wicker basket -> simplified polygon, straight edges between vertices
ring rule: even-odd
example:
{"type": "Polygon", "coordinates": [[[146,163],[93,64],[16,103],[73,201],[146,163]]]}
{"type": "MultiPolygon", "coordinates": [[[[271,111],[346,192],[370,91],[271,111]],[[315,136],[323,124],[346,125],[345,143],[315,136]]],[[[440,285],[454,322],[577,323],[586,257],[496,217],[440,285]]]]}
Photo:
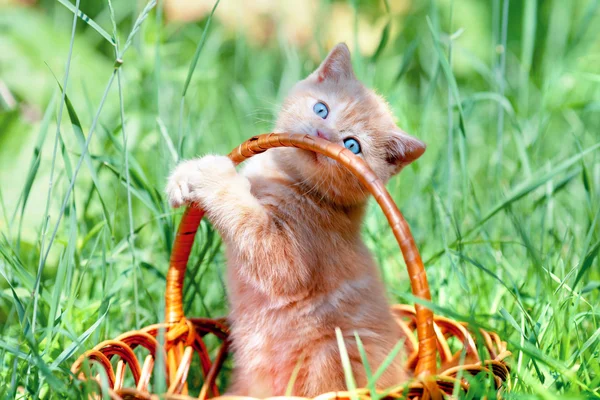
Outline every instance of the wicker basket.
{"type": "MultiPolygon", "coordinates": [[[[103,388],[112,399],[149,399],[158,397],[148,392],[156,358],[161,355],[166,368],[165,374],[167,392],[159,397],[169,399],[189,399],[186,380],[194,353],[198,354],[204,379],[198,398],[202,400],[219,396],[216,380],[227,354],[228,346],[228,329],[225,319],[218,320],[185,318],[182,305],[182,290],[188,260],[197,230],[204,213],[200,208],[189,207],[184,214],[179,227],[171,256],[166,285],[166,322],[126,333],[113,340],[104,341],[80,356],[72,366],[71,373],[85,380],[83,365],[88,361],[101,367],[106,373],[109,389],[103,388]],[[206,335],[213,335],[222,343],[216,355],[211,361],[204,340],[206,335]],[[135,382],[135,388],[123,388],[126,374],[130,374],[135,382]],[[139,359],[133,351],[140,346],[148,350],[139,359]],[[160,330],[165,334],[162,346],[157,339],[160,330]]],[[[486,354],[475,347],[475,340],[465,324],[437,316],[424,306],[418,303],[414,306],[396,305],[392,307],[397,322],[408,338],[405,343],[405,352],[408,356],[406,368],[414,373],[415,378],[409,383],[399,382],[399,386],[387,394],[386,398],[438,398],[468,389],[470,383],[464,377],[486,371],[493,376],[496,387],[500,389],[508,378],[509,370],[505,360],[510,354],[504,342],[495,334],[479,330],[489,358],[481,361],[480,354],[486,354]],[[450,337],[455,337],[454,342],[462,344],[462,349],[452,351],[449,342],[450,337]]],[[[236,148],[229,156],[236,164],[274,147],[296,147],[326,155],[347,167],[370,191],[384,212],[402,252],[408,269],[413,295],[429,301],[431,296],[423,264],[408,225],[382,183],[364,161],[339,145],[307,135],[274,133],[253,137],[236,148]]],[[[352,393],[341,391],[320,395],[319,400],[349,399],[352,393]]],[[[362,398],[370,398],[369,390],[361,389],[355,394],[362,398]]],[[[100,382],[100,375],[93,378],[100,382]]]]}

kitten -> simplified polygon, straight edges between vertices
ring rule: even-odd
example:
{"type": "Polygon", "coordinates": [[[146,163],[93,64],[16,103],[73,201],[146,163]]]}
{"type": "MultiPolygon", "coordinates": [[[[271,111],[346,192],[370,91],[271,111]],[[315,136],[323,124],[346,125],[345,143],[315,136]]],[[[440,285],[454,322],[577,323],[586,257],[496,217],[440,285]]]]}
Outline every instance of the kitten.
{"type": "MultiPolygon", "coordinates": [[[[375,371],[401,337],[385,297],[385,290],[372,257],[361,239],[361,225],[368,198],[367,190],[344,167],[324,156],[294,148],[277,148],[253,157],[239,174],[226,156],[207,156],[181,163],[170,176],[167,191],[171,206],[198,203],[224,239],[227,248],[231,333],[235,364],[230,393],[256,397],[284,395],[296,365],[300,365],[293,387],[293,395],[311,397],[322,393],[346,388],[335,331],[336,326],[341,328],[357,384],[364,387],[366,378],[354,337],[356,331],[365,346],[371,368],[375,371]]],[[[366,161],[384,182],[423,154],[426,145],[399,130],[385,101],[360,83],[353,73],[349,49],[345,44],[338,44],[314,73],[296,85],[284,102],[274,131],[309,134],[344,145],[366,161]]],[[[382,388],[401,383],[407,378],[400,354],[376,383],[382,388]]]]}

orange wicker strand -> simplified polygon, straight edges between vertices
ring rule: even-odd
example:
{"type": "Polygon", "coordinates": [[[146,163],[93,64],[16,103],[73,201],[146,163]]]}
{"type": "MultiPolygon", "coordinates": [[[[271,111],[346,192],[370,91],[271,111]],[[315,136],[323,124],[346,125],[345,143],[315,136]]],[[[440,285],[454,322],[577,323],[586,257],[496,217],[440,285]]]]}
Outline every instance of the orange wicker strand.
{"type": "Polygon", "coordinates": [[[147,391],[148,386],[150,379],[152,370],[154,366],[154,360],[152,356],[148,355],[145,359],[144,363],[142,367],[142,371],[140,380],[136,388],[139,391],[147,391]]]}
{"type": "MultiPolygon", "coordinates": [[[[110,387],[107,393],[112,399],[159,399],[147,393],[156,358],[159,354],[165,362],[168,393],[160,398],[175,399],[187,399],[187,378],[194,351],[199,355],[204,381],[198,399],[205,400],[210,395],[219,396],[216,380],[229,348],[227,323],[224,319],[186,318],[183,311],[182,294],[187,264],[200,222],[205,212],[197,207],[188,207],[184,213],[178,229],[167,273],[165,323],[152,325],[137,331],[132,331],[119,336],[116,340],[103,342],[77,359],[70,370],[75,376],[80,372],[83,362],[88,358],[106,370],[110,387]],[[203,337],[209,333],[222,342],[215,357],[211,362],[203,337]],[[122,388],[127,366],[131,372],[137,388],[122,388]],[[132,350],[141,345],[149,352],[141,366],[132,350]],[[160,330],[165,330],[164,348],[157,339],[160,330]],[[119,357],[116,374],[110,361],[113,356],[119,357]]],[[[509,369],[505,360],[510,355],[505,343],[494,333],[480,332],[490,359],[481,361],[472,335],[465,324],[437,316],[423,304],[413,306],[401,305],[391,306],[394,317],[405,337],[406,368],[414,372],[415,380],[387,391],[385,397],[390,399],[401,397],[424,399],[438,399],[452,395],[456,387],[466,392],[470,384],[460,374],[476,374],[483,371],[493,373],[497,390],[508,379],[509,369]],[[449,337],[456,337],[465,351],[452,352],[449,337]]],[[[295,147],[325,155],[339,162],[358,178],[374,197],[386,217],[401,250],[406,264],[413,295],[430,302],[431,296],[423,263],[407,223],[383,184],[363,160],[343,147],[325,140],[308,135],[271,133],[254,137],[243,143],[228,155],[236,165],[255,155],[276,147],[295,147]]],[[[312,400],[349,400],[354,394],[342,391],[323,394],[312,400]]],[[[368,389],[358,389],[355,394],[362,399],[371,398],[368,389]]],[[[249,399],[237,396],[221,396],[220,400],[240,400],[249,399]]],[[[310,400],[297,397],[287,397],[286,400],[310,400]]]]}

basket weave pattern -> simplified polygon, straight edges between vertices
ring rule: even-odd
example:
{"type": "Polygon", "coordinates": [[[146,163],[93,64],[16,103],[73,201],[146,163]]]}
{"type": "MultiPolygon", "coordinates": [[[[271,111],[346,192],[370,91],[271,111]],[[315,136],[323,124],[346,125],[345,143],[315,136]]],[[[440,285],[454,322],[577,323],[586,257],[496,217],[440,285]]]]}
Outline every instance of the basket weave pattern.
{"type": "MultiPolygon", "coordinates": [[[[86,360],[98,364],[107,373],[110,389],[106,392],[114,399],[136,398],[141,399],[156,398],[148,391],[156,360],[160,356],[164,361],[167,392],[166,399],[188,399],[186,382],[193,355],[198,354],[205,382],[200,391],[199,400],[219,396],[216,379],[227,354],[228,344],[228,330],[225,320],[217,320],[186,318],[183,313],[182,298],[183,283],[189,257],[198,227],[204,214],[203,210],[192,206],[185,211],[178,229],[167,275],[166,298],[166,322],[126,333],[113,340],[102,342],[82,355],[72,366],[71,371],[83,380],[82,366],[86,360]],[[203,338],[208,334],[216,336],[221,342],[220,348],[212,361],[203,338]],[[135,382],[136,388],[123,388],[127,369],[135,382]],[[137,358],[133,350],[140,345],[148,351],[142,361],[137,358]],[[164,336],[163,347],[157,339],[162,330],[164,336]],[[116,369],[110,360],[117,356],[116,369]]],[[[455,387],[468,390],[468,382],[462,377],[466,373],[474,375],[482,371],[491,371],[498,389],[508,378],[509,370],[505,360],[510,354],[497,334],[479,331],[490,359],[481,360],[472,335],[464,324],[442,317],[433,315],[432,311],[419,303],[414,306],[396,305],[391,309],[405,336],[406,369],[414,372],[415,379],[407,385],[401,385],[389,392],[388,397],[407,396],[411,398],[441,398],[442,393],[452,394],[455,387]],[[452,352],[448,339],[455,336],[464,348],[452,352]]],[[[243,143],[228,156],[236,164],[274,147],[295,147],[319,153],[338,161],[352,172],[372,194],[386,217],[402,252],[408,271],[413,295],[428,301],[431,297],[424,266],[407,223],[381,181],[362,159],[340,145],[308,135],[271,133],[254,137],[243,143]]],[[[348,392],[331,392],[319,396],[320,400],[351,397],[348,392]]],[[[368,398],[370,393],[365,389],[359,389],[359,397],[368,398]]]]}

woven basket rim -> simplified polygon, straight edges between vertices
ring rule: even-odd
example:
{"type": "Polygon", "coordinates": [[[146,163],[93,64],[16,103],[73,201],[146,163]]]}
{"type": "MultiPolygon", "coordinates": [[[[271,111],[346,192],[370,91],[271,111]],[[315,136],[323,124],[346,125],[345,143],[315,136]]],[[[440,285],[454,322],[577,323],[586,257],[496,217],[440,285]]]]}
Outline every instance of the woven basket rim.
{"type": "MultiPolygon", "coordinates": [[[[145,346],[154,357],[157,352],[166,352],[169,389],[166,399],[190,399],[186,395],[175,395],[184,389],[193,351],[201,356],[206,380],[199,399],[207,399],[209,390],[216,394],[215,379],[228,348],[228,328],[225,319],[186,318],[183,311],[182,292],[188,261],[198,228],[205,212],[196,206],[190,206],[184,212],[177,231],[168,269],[165,299],[166,321],[162,323],[151,325],[139,331],[132,331],[121,335],[115,339],[103,342],[81,356],[72,366],[72,373],[77,375],[85,358],[93,359],[111,373],[113,381],[123,379],[124,365],[128,363],[138,388],[111,390],[107,393],[113,399],[129,398],[152,399],[157,398],[146,391],[154,363],[148,355],[141,367],[130,346],[145,346]],[[202,337],[209,332],[223,341],[215,362],[202,358],[207,356],[202,337]],[[161,328],[165,330],[165,336],[169,345],[164,349],[160,348],[155,338],[161,328]],[[121,357],[116,375],[112,369],[110,359],[115,353],[121,357]]],[[[410,324],[403,323],[403,330],[413,338],[412,329],[417,331],[417,341],[409,343],[414,349],[415,381],[407,383],[409,390],[406,395],[422,393],[425,397],[440,398],[449,384],[462,386],[463,382],[455,377],[461,371],[488,371],[495,375],[497,386],[508,377],[509,370],[505,360],[510,354],[506,349],[506,342],[501,341],[495,333],[481,331],[492,360],[480,361],[472,338],[464,324],[439,316],[434,317],[433,312],[421,303],[412,305],[392,305],[392,311],[410,320],[410,324]],[[458,336],[463,342],[468,355],[472,355],[476,362],[462,365],[452,365],[456,360],[456,355],[450,352],[445,335],[458,336]],[[441,359],[450,363],[450,367],[436,375],[438,353],[441,359]]],[[[228,156],[236,165],[255,155],[276,147],[293,147],[315,152],[334,159],[350,170],[372,194],[386,217],[401,250],[407,268],[413,296],[430,302],[431,296],[424,266],[408,224],[382,182],[363,159],[339,145],[314,136],[290,133],[271,133],[252,137],[233,150],[228,156]]],[[[350,399],[349,392],[330,392],[318,396],[314,400],[350,399]]],[[[247,400],[252,398],[238,396],[217,396],[221,400],[247,400]]],[[[279,396],[270,399],[303,400],[308,398],[279,396]]],[[[360,398],[369,396],[363,393],[360,398]]]]}
{"type": "MultiPolygon", "coordinates": [[[[387,219],[402,253],[407,268],[413,295],[428,302],[432,299],[424,266],[408,224],[383,183],[363,159],[340,145],[321,138],[305,134],[289,133],[270,133],[252,137],[241,144],[230,153],[229,157],[236,165],[253,156],[278,147],[293,147],[315,152],[328,157],[340,163],[356,176],[377,201],[387,219]]],[[[181,220],[173,247],[167,278],[165,301],[167,322],[178,322],[184,318],[182,296],[182,290],[189,257],[197,230],[204,213],[196,204],[186,209],[181,220]]],[[[419,348],[417,367],[415,372],[417,376],[434,374],[436,367],[436,354],[435,333],[433,329],[433,312],[424,305],[415,303],[417,326],[417,332],[419,348]]]]}

